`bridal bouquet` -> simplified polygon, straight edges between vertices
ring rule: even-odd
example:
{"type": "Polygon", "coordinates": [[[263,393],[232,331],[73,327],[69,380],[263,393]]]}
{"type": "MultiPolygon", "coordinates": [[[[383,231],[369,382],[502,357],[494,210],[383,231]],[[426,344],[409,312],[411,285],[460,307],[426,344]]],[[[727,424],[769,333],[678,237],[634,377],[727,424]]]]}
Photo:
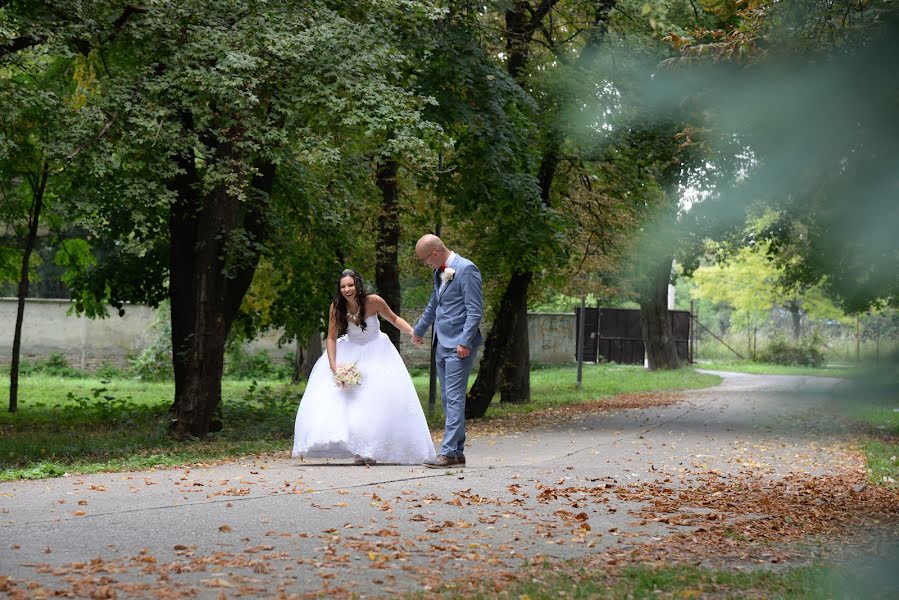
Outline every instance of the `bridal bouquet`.
{"type": "Polygon", "coordinates": [[[351,363],[346,363],[338,364],[334,376],[334,380],[337,385],[342,388],[358,385],[362,382],[362,377],[357,367],[355,362],[351,363]]]}

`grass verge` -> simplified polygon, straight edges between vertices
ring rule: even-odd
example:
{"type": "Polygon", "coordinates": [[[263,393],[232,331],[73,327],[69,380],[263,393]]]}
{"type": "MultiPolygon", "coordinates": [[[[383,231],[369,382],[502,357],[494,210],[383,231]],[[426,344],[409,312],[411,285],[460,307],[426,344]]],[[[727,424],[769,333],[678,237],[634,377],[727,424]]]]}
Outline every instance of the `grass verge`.
{"type": "MultiPolygon", "coordinates": [[[[168,410],[173,394],[173,384],[87,378],[79,379],[43,376],[21,378],[18,413],[0,412],[0,481],[59,476],[67,472],[124,471],[226,460],[247,455],[289,450],[292,443],[295,415],[304,388],[277,381],[222,381],[224,429],[204,441],[177,441],[167,437],[168,410]]],[[[581,389],[575,387],[576,371],[574,367],[537,369],[531,375],[531,403],[509,405],[496,402],[488,412],[487,419],[542,410],[550,407],[607,398],[622,393],[689,389],[715,385],[720,378],[685,369],[672,372],[650,372],[638,367],[611,365],[586,365],[581,389]]],[[[434,412],[427,411],[428,374],[416,373],[412,379],[433,429],[443,429],[443,412],[438,399],[434,412]]],[[[8,390],[8,377],[0,377],[0,386],[8,390]]]]}
{"type": "Polygon", "coordinates": [[[899,484],[899,410],[899,370],[894,368],[869,370],[855,374],[847,386],[842,386],[837,399],[840,408],[844,415],[861,426],[857,441],[859,448],[865,453],[870,483],[895,487],[899,484]]]}
{"type": "Polygon", "coordinates": [[[691,565],[631,566],[608,571],[590,570],[586,568],[545,564],[531,569],[526,575],[499,591],[482,584],[475,589],[464,590],[452,584],[438,591],[437,595],[447,598],[461,597],[472,598],[515,598],[522,600],[573,598],[783,598],[816,600],[820,598],[870,598],[871,580],[863,581],[849,569],[819,562],[809,565],[777,569],[711,569],[691,565]]]}
{"type": "Polygon", "coordinates": [[[860,574],[853,568],[817,562],[810,565],[777,569],[711,569],[690,565],[632,566],[608,570],[598,570],[571,563],[564,565],[546,563],[534,566],[518,580],[500,590],[489,584],[475,584],[475,589],[461,589],[453,584],[430,594],[446,598],[513,598],[521,600],[572,598],[608,599],[669,598],[776,598],[804,600],[824,598],[876,598],[876,590],[896,585],[895,578],[879,572],[860,574]]]}
{"type": "Polygon", "coordinates": [[[851,366],[831,366],[819,368],[782,365],[766,363],[726,361],[710,361],[697,364],[697,368],[712,370],[771,375],[819,376],[826,377],[853,377],[865,371],[857,367],[851,366]]]}

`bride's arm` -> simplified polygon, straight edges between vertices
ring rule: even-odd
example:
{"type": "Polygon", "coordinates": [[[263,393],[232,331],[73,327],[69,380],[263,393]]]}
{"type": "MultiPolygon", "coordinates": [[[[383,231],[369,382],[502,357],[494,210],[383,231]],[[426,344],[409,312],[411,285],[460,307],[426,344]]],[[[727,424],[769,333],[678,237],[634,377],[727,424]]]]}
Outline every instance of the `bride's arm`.
{"type": "Polygon", "coordinates": [[[327,340],[327,352],[330,368],[332,373],[336,373],[336,350],[337,328],[335,317],[335,307],[332,303],[329,313],[329,320],[327,340]]]}
{"type": "Polygon", "coordinates": [[[369,296],[369,301],[373,299],[379,315],[392,324],[403,333],[409,335],[413,334],[413,328],[409,323],[394,313],[383,298],[373,294],[369,296]]]}

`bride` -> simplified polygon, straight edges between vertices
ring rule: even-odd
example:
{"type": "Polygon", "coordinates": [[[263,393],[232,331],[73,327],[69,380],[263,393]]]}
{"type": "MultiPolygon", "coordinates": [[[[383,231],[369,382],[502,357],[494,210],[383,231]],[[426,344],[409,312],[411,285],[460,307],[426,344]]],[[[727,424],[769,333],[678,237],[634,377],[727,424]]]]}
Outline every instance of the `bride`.
{"type": "Polygon", "coordinates": [[[402,333],[412,334],[412,327],[393,312],[380,296],[366,293],[360,275],[351,269],[342,271],[330,310],[326,354],[318,360],[312,370],[297,413],[292,456],[304,458],[354,458],[354,464],[367,465],[377,463],[421,464],[424,460],[435,458],[436,454],[418,396],[402,359],[390,340],[380,329],[378,315],[393,323],[402,333]],[[356,385],[347,385],[343,372],[354,363],[361,380],[356,385]]]}

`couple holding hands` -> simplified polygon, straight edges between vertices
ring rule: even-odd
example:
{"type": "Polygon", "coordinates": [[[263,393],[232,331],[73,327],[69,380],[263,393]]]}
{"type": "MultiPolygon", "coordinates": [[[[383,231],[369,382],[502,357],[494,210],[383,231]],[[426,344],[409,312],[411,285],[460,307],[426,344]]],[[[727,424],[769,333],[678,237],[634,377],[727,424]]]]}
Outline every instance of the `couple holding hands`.
{"type": "Polygon", "coordinates": [[[417,241],[415,252],[419,259],[434,271],[434,288],[423,314],[414,327],[394,313],[380,296],[366,293],[362,279],[355,271],[348,269],[341,273],[335,298],[330,308],[326,352],[312,369],[297,415],[292,456],[306,458],[354,458],[355,464],[368,465],[377,463],[420,464],[432,468],[464,468],[465,420],[464,416],[467,384],[482,338],[479,327],[483,312],[483,298],[480,273],[474,263],[449,250],[436,235],[426,234],[417,241]],[[412,336],[413,343],[420,346],[429,327],[433,326],[437,372],[446,422],[440,453],[436,453],[419,399],[405,364],[386,334],[380,332],[379,315],[403,332],[412,336]]]}

